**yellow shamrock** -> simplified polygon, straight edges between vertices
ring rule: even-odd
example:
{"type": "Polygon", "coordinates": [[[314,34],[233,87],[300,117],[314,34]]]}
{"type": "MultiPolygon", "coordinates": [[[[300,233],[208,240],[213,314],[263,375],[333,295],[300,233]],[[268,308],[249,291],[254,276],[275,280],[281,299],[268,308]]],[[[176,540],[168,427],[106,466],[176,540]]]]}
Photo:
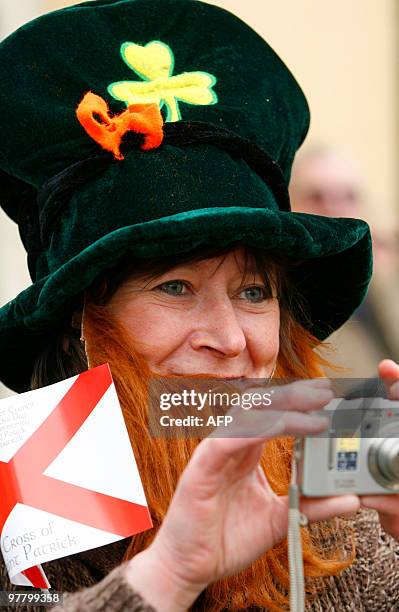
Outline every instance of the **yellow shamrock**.
{"type": "Polygon", "coordinates": [[[209,105],[216,104],[218,100],[212,87],[216,82],[216,77],[204,71],[186,72],[172,77],[174,66],[174,54],[168,45],[160,41],[154,40],[144,46],[129,42],[123,43],[121,47],[121,54],[124,61],[144,81],[121,81],[110,84],[108,88],[109,93],[115,98],[124,101],[126,105],[156,103],[160,108],[165,104],[167,111],[166,121],[177,121],[181,119],[178,101],[199,105],[209,105]]]}

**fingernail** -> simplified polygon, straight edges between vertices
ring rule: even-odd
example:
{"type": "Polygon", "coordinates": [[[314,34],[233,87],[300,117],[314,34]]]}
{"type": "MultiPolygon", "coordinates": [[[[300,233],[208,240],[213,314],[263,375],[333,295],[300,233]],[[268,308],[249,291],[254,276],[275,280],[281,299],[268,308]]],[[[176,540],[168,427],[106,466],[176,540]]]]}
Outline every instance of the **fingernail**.
{"type": "Polygon", "coordinates": [[[393,396],[395,396],[395,400],[399,398],[399,382],[395,382],[390,388],[390,394],[393,396]]]}
{"type": "Polygon", "coordinates": [[[319,427],[323,429],[327,429],[329,426],[330,422],[328,418],[320,416],[310,416],[309,422],[312,426],[319,427]]]}
{"type": "Polygon", "coordinates": [[[320,379],[315,379],[315,386],[321,388],[327,388],[331,389],[332,383],[330,379],[326,378],[318,378],[320,379]]]}
{"type": "Polygon", "coordinates": [[[325,401],[325,400],[330,401],[334,399],[334,395],[332,391],[329,389],[318,389],[318,390],[314,392],[316,398],[325,401]]]}

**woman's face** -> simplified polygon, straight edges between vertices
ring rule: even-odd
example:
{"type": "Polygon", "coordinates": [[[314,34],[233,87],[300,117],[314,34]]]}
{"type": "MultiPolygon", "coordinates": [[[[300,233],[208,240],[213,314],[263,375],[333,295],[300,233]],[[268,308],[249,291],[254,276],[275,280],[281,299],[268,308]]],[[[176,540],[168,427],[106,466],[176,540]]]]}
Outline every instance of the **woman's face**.
{"type": "Polygon", "coordinates": [[[135,343],[135,348],[146,360],[151,370],[161,375],[174,374],[256,378],[265,378],[271,375],[276,362],[279,349],[279,334],[280,312],[277,298],[269,295],[259,273],[250,270],[243,280],[245,254],[241,247],[226,255],[193,263],[180,265],[151,280],[136,277],[126,280],[114,294],[108,305],[113,315],[127,327],[135,343]]]}

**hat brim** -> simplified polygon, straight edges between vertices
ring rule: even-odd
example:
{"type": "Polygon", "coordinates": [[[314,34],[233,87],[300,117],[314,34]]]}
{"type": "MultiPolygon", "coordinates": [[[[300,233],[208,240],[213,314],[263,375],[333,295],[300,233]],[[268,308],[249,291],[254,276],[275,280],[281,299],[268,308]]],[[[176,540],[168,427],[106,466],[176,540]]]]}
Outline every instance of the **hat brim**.
{"type": "Polygon", "coordinates": [[[47,335],[69,316],[76,296],[89,287],[94,280],[105,271],[114,267],[129,253],[134,257],[144,258],[184,253],[209,244],[227,245],[237,241],[302,262],[292,273],[294,281],[309,307],[307,327],[319,340],[323,340],[345,322],[364,299],[372,272],[371,236],[367,223],[358,219],[344,218],[331,218],[301,213],[284,212],[260,208],[236,207],[212,207],[177,214],[143,223],[123,227],[109,233],[86,248],[52,273],[36,282],[0,309],[0,378],[10,388],[20,392],[28,389],[34,360],[44,344],[47,335]]]}

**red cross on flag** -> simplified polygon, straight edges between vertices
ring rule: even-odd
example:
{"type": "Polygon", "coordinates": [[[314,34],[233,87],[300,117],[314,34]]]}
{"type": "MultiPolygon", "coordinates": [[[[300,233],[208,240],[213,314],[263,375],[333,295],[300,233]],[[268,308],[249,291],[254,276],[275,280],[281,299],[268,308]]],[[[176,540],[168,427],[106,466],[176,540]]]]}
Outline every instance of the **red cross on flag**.
{"type": "Polygon", "coordinates": [[[39,564],[111,543],[153,527],[138,470],[109,368],[106,364],[53,385],[0,400],[0,527],[1,549],[11,582],[20,585],[47,588],[49,584],[39,564]]]}

